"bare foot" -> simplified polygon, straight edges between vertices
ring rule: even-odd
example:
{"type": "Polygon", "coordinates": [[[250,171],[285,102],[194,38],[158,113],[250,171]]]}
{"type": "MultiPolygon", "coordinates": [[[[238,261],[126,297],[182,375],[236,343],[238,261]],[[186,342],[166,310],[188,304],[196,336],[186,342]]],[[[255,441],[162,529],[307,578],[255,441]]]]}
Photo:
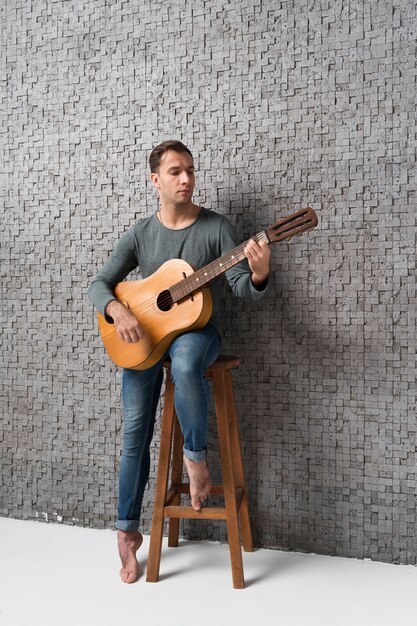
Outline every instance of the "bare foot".
{"type": "Polygon", "coordinates": [[[197,511],[201,509],[202,504],[210,492],[211,482],[210,474],[205,460],[197,463],[188,458],[184,454],[184,462],[186,466],[190,482],[190,491],[192,507],[197,511]]]}
{"type": "Polygon", "coordinates": [[[121,580],[126,583],[133,583],[137,581],[140,576],[140,567],[136,557],[136,553],[142,543],[143,539],[142,534],[137,531],[124,531],[119,529],[117,532],[119,554],[122,562],[122,567],[120,571],[121,580]]]}

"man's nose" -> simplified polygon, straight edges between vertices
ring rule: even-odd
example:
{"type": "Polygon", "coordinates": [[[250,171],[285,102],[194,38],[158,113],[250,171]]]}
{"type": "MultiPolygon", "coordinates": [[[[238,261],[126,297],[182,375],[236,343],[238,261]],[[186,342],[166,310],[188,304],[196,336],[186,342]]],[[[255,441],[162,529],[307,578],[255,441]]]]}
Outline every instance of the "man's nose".
{"type": "Polygon", "coordinates": [[[181,172],[180,177],[180,182],[183,183],[188,183],[190,179],[190,176],[188,172],[184,171],[185,172],[181,172]]]}

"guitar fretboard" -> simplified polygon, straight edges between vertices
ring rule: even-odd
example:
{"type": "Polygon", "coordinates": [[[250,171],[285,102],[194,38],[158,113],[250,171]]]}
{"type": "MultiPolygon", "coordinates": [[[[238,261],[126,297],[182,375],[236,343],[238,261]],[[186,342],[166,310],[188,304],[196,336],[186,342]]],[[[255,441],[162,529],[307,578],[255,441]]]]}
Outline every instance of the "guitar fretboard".
{"type": "MultiPolygon", "coordinates": [[[[205,286],[212,280],[243,260],[245,257],[244,250],[249,240],[247,240],[211,263],[193,273],[179,282],[170,287],[169,289],[173,302],[177,302],[205,286]]],[[[269,243],[268,237],[265,231],[262,231],[251,238],[258,243],[265,241],[269,243]]]]}

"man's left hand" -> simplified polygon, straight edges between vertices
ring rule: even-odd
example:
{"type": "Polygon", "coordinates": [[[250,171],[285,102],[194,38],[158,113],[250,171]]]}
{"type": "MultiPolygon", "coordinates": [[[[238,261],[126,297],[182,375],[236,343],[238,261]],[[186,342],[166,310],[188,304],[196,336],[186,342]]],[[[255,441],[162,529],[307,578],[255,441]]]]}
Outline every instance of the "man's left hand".
{"type": "Polygon", "coordinates": [[[245,255],[248,261],[249,267],[252,273],[251,278],[254,287],[262,285],[269,276],[269,270],[270,250],[266,241],[261,241],[259,245],[254,239],[250,239],[244,250],[245,255]]]}

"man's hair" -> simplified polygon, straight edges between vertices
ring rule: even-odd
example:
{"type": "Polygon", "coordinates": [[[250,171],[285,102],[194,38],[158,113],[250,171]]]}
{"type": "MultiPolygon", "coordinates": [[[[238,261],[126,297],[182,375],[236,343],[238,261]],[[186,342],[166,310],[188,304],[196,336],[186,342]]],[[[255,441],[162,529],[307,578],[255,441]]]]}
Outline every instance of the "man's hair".
{"type": "Polygon", "coordinates": [[[161,160],[164,154],[170,150],[180,153],[188,153],[192,157],[190,150],[181,142],[177,140],[167,140],[156,146],[152,151],[149,158],[149,163],[152,174],[158,172],[161,160]]]}

